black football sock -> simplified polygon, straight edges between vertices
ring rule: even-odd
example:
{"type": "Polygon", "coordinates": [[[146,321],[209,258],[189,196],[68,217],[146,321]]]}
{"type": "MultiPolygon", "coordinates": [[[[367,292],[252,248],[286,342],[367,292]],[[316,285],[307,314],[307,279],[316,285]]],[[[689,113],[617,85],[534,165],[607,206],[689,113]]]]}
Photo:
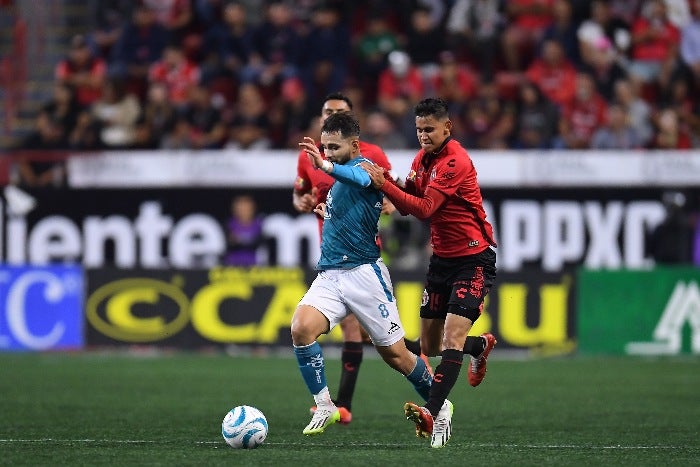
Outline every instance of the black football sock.
{"type": "Polygon", "coordinates": [[[335,401],[336,405],[340,407],[345,407],[350,411],[356,382],[363,356],[363,344],[360,342],[345,342],[343,347],[341,359],[342,367],[338,395],[335,401]]]}
{"type": "Polygon", "coordinates": [[[472,356],[476,358],[483,352],[486,346],[486,341],[483,337],[479,336],[468,336],[466,340],[463,352],[472,356]]]}
{"type": "Polygon", "coordinates": [[[404,341],[407,348],[410,352],[418,356],[422,355],[421,354],[420,340],[411,340],[404,338],[404,341]]]}
{"type": "Polygon", "coordinates": [[[435,417],[438,413],[445,399],[446,399],[457,380],[460,371],[464,355],[462,350],[447,349],[442,352],[440,364],[435,368],[432,386],[431,385],[430,396],[425,406],[431,413],[435,417]]]}

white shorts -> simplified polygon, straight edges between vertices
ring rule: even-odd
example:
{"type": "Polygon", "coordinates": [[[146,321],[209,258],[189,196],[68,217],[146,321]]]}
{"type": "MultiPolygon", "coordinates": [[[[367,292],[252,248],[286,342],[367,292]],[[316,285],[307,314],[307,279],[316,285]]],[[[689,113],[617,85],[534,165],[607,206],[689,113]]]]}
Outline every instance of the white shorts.
{"type": "Polygon", "coordinates": [[[376,346],[390,346],[403,338],[405,333],[399,315],[388,270],[381,259],[375,263],[361,265],[351,269],[339,269],[320,271],[299,304],[307,305],[317,309],[327,318],[331,330],[351,312],[355,315],[376,346]]]}

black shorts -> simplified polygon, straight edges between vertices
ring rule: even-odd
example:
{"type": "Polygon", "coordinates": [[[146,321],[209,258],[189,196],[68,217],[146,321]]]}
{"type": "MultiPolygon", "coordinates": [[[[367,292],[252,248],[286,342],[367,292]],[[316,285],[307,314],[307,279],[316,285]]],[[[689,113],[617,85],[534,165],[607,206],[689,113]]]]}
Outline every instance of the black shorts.
{"type": "Polygon", "coordinates": [[[451,258],[443,258],[433,255],[430,260],[420,311],[421,318],[434,319],[445,319],[448,311],[469,318],[474,322],[482,311],[484,299],[494,282],[496,275],[496,253],[492,248],[488,248],[482,252],[473,255],[451,258]]]}

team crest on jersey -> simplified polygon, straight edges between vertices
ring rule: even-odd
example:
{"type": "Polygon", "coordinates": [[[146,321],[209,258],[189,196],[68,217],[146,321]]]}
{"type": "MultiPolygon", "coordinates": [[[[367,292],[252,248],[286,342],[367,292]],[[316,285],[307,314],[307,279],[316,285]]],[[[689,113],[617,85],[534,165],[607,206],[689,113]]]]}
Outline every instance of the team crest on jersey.
{"type": "Polygon", "coordinates": [[[301,177],[297,177],[294,185],[296,190],[299,191],[303,190],[303,189],[305,185],[305,180],[301,177]]]}
{"type": "Polygon", "coordinates": [[[416,172],[415,170],[411,170],[408,174],[406,178],[407,181],[414,181],[416,177],[416,172]]]}
{"type": "Polygon", "coordinates": [[[432,180],[436,178],[436,168],[433,168],[430,174],[430,179],[432,180]]]}

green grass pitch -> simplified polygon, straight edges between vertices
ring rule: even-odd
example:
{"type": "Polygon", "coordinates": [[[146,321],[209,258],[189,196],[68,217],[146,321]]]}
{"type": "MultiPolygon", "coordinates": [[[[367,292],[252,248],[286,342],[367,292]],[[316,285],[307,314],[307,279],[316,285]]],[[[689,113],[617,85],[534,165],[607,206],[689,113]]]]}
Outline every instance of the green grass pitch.
{"type": "MultiPolygon", "coordinates": [[[[700,465],[700,361],[696,358],[651,359],[627,358],[559,358],[516,361],[498,358],[498,348],[490,360],[488,376],[479,388],[471,388],[462,374],[450,398],[455,404],[452,439],[443,450],[430,449],[428,441],[415,438],[412,425],[402,417],[402,404],[417,397],[408,383],[378,359],[366,357],[359,377],[353,409],[353,422],[348,426],[332,426],[319,436],[305,437],[300,432],[309,420],[308,408],[313,400],[307,393],[290,350],[287,356],[232,356],[176,353],[170,355],[142,356],[94,352],[70,354],[0,354],[0,465],[93,466],[151,465],[232,466],[428,466],[655,465],[700,465]],[[257,406],[267,415],[270,429],[265,444],[254,450],[234,450],[226,446],[220,434],[220,422],[228,410],[239,403],[257,406]]],[[[332,395],[337,391],[339,361],[328,359],[327,370],[332,395]]]]}

